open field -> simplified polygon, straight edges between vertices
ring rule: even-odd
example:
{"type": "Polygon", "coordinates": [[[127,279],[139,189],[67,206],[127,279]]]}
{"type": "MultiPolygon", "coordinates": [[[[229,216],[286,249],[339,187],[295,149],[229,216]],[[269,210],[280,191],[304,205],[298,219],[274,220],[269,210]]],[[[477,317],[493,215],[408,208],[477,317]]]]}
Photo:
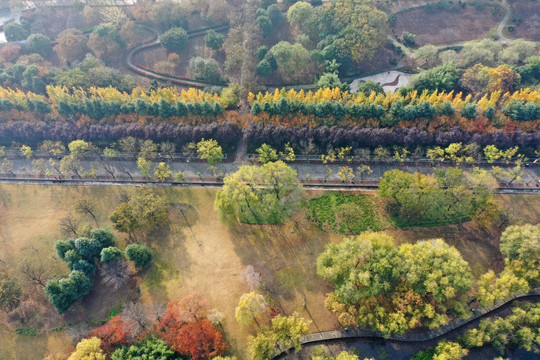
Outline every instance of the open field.
{"type": "MultiPolygon", "coordinates": [[[[315,260],[329,242],[339,242],[343,236],[324,232],[308,221],[301,212],[289,224],[278,226],[241,225],[232,228],[220,223],[213,208],[216,189],[158,189],[166,193],[173,206],[170,214],[171,224],[139,240],[150,245],[156,253],[156,262],[143,276],[140,296],[145,301],[163,301],[174,300],[197,291],[207,298],[211,308],[217,308],[225,314],[224,330],[232,351],[243,359],[247,358],[247,335],[255,333],[255,327],[241,328],[234,319],[234,310],[239,297],[250,289],[241,276],[247,265],[253,265],[256,271],[262,274],[264,285],[271,295],[274,302],[272,306],[287,314],[297,311],[305,318],[313,317],[310,332],[323,331],[337,328],[336,318],[324,308],[324,297],[331,289],[329,284],[320,280],[315,272],[315,260]],[[178,202],[185,211],[191,230],[178,209],[178,202]],[[301,295],[306,295],[308,314],[303,308],[301,295]]],[[[64,274],[68,272],[55,257],[52,245],[61,235],[59,224],[61,219],[71,213],[75,199],[90,196],[97,201],[100,208],[97,215],[99,225],[110,224],[107,217],[119,201],[122,191],[133,191],[133,188],[91,186],[86,187],[21,185],[0,185],[0,259],[17,268],[22,260],[42,261],[50,267],[52,273],[64,274]]],[[[457,247],[478,276],[489,268],[500,269],[501,257],[498,248],[499,233],[496,229],[482,230],[472,224],[427,228],[387,229],[398,243],[426,238],[442,237],[457,247]]],[[[55,332],[48,335],[33,337],[20,336],[0,326],[0,359],[40,359],[49,351],[60,351],[71,345],[64,332],[55,332]],[[31,343],[33,352],[26,351],[31,343]]],[[[105,291],[97,296],[93,293],[66,315],[63,321],[75,323],[81,320],[97,325],[106,318],[111,307],[127,298],[137,298],[139,294],[131,287],[117,293],[105,291]]],[[[501,195],[500,198],[508,209],[513,209],[515,221],[540,223],[540,203],[538,195],[501,195]]],[[[124,248],[126,235],[118,235],[120,247],[124,248]]],[[[311,192],[309,196],[319,196],[322,192],[311,192]]],[[[89,225],[92,219],[85,219],[89,225]]]]}
{"type": "Polygon", "coordinates": [[[509,37],[522,38],[532,40],[540,40],[540,0],[519,0],[511,2],[512,10],[512,17],[508,23],[508,25],[516,25],[514,31],[506,33],[509,37]],[[512,18],[521,19],[519,25],[512,21],[512,18]]]}
{"type": "Polygon", "coordinates": [[[458,42],[484,38],[488,34],[489,30],[495,28],[504,16],[504,11],[501,7],[495,6],[475,6],[469,5],[464,8],[457,7],[457,3],[454,8],[446,9],[418,8],[401,12],[395,15],[396,20],[392,30],[397,37],[400,37],[404,31],[409,32],[416,35],[416,45],[421,46],[428,44],[441,44],[458,42]]]}

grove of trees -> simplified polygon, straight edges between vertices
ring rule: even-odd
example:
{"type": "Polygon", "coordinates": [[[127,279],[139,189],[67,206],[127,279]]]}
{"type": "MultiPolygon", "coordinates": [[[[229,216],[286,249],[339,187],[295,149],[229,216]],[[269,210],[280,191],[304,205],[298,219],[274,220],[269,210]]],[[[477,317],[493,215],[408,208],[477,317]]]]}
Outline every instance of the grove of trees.
{"type": "Polygon", "coordinates": [[[386,334],[403,333],[411,329],[422,326],[437,328],[449,322],[451,317],[466,315],[464,295],[469,291],[472,285],[472,274],[468,263],[464,261],[458,251],[440,239],[419,242],[415,244],[404,244],[397,248],[393,246],[393,239],[386,234],[375,233],[346,238],[339,244],[330,244],[317,260],[317,272],[322,278],[331,282],[335,290],[327,296],[326,307],[338,316],[338,320],[345,326],[364,326],[386,334]]]}
{"type": "Polygon", "coordinates": [[[434,175],[425,175],[418,173],[413,174],[397,170],[391,170],[385,173],[379,183],[379,194],[386,202],[387,209],[391,218],[397,225],[402,226],[454,223],[462,222],[468,219],[480,216],[487,208],[492,206],[491,193],[496,186],[495,178],[483,172],[475,173],[469,173],[457,168],[449,168],[444,170],[440,170],[434,175]]]}

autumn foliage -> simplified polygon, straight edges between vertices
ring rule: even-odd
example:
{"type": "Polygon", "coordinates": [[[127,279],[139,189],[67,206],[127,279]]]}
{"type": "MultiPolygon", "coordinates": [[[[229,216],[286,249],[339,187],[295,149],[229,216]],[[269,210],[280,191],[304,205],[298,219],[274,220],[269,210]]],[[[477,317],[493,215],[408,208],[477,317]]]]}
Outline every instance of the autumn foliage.
{"type": "Polygon", "coordinates": [[[173,349],[184,355],[189,355],[191,359],[213,358],[213,357],[221,355],[226,351],[227,347],[222,335],[212,323],[209,320],[205,319],[197,322],[188,324],[182,327],[181,328],[177,336],[176,341],[172,346],[173,349]]]}
{"type": "Polygon", "coordinates": [[[170,302],[167,307],[167,310],[165,314],[156,326],[156,334],[161,338],[174,350],[193,359],[210,358],[221,355],[226,351],[227,347],[222,334],[206,317],[207,311],[207,302],[196,293],[185,297],[178,302],[170,302]]]}
{"type": "Polygon", "coordinates": [[[130,344],[133,340],[132,334],[131,334],[127,323],[121,319],[121,317],[117,315],[105,324],[98,328],[93,330],[90,334],[91,337],[98,337],[101,341],[101,348],[107,353],[111,352],[115,349],[130,344]]]}

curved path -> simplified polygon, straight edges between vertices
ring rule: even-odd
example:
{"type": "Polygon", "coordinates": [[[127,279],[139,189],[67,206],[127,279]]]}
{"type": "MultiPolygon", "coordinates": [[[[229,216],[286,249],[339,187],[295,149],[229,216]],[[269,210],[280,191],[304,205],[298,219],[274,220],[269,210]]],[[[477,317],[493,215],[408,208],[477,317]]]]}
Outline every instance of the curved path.
{"type": "MultiPolygon", "coordinates": [[[[300,342],[303,345],[314,343],[321,343],[343,339],[359,339],[382,340],[399,342],[420,343],[447,336],[474,321],[491,316],[494,312],[511,306],[513,301],[518,300],[532,301],[536,302],[540,300],[540,288],[537,288],[526,294],[520,293],[516,293],[510,298],[500,302],[492,306],[480,309],[475,312],[475,315],[467,319],[458,319],[436,330],[418,334],[410,334],[385,336],[380,333],[372,331],[359,329],[346,331],[332,331],[310,334],[302,337],[300,342]]],[[[275,359],[287,353],[295,347],[290,347],[286,349],[279,349],[280,352],[272,358],[275,359]]]]}
{"type": "Polygon", "coordinates": [[[501,42],[511,42],[515,40],[507,38],[503,33],[503,30],[507,23],[511,15],[512,10],[506,0],[502,2],[502,6],[506,9],[506,13],[504,17],[497,27],[497,34],[501,42]]]}
{"type": "MultiPolygon", "coordinates": [[[[505,44],[510,43],[521,39],[514,39],[506,37],[503,32],[512,14],[512,9],[506,0],[501,3],[497,3],[487,0],[477,0],[476,2],[480,4],[493,5],[500,5],[506,10],[504,17],[499,23],[497,27],[498,42],[505,44]]],[[[414,56],[414,53],[406,46],[397,41],[396,37],[388,34],[388,38],[395,46],[399,46],[407,56],[414,56]]],[[[453,47],[462,46],[470,41],[460,41],[462,42],[457,42],[435,45],[433,46],[438,50],[440,50],[453,47]]],[[[410,10],[425,7],[428,3],[423,3],[421,4],[416,4],[405,7],[388,14],[393,15],[410,10]]],[[[528,41],[540,45],[540,41],[526,40],[528,41]]]]}
{"type": "MultiPolygon", "coordinates": [[[[153,34],[152,38],[148,41],[133,48],[126,56],[125,61],[127,67],[140,75],[154,79],[180,85],[201,88],[224,84],[218,84],[195,80],[187,77],[179,76],[174,76],[160,73],[148,67],[142,65],[134,61],[134,56],[141,51],[160,45],[159,37],[161,34],[159,30],[153,27],[146,25],[139,25],[153,34]]],[[[497,27],[498,42],[505,43],[510,43],[518,40],[509,38],[504,35],[503,31],[512,13],[512,9],[506,0],[500,4],[506,11],[505,15],[497,27]]],[[[211,29],[215,31],[226,31],[229,27],[228,23],[216,26],[188,31],[189,38],[204,36],[211,29]]],[[[407,57],[414,57],[414,53],[406,46],[397,41],[396,37],[390,34],[386,36],[396,47],[400,47],[407,57]]],[[[410,10],[423,7],[428,3],[418,3],[391,12],[389,15],[393,15],[410,10]]],[[[434,45],[436,49],[440,50],[451,47],[462,46],[469,41],[463,41],[438,45],[434,45]]],[[[299,88],[306,89],[313,88],[314,84],[307,84],[296,86],[283,86],[286,88],[299,88]]],[[[476,2],[491,5],[500,5],[488,0],[479,0],[476,2]]],[[[272,91],[277,86],[263,86],[272,91]]],[[[401,62],[392,68],[397,68],[404,65],[401,62]]],[[[540,45],[540,41],[533,41],[535,44],[540,45]]],[[[351,80],[343,78],[342,81],[351,80]]],[[[387,68],[383,73],[388,70],[387,68]]]]}
{"type": "MultiPolygon", "coordinates": [[[[146,25],[138,25],[141,27],[152,33],[151,39],[133,48],[127,55],[125,59],[125,63],[128,68],[137,73],[144,76],[155,79],[181,85],[200,88],[217,85],[217,84],[191,79],[187,77],[177,76],[173,76],[157,72],[134,61],[134,56],[141,51],[154,47],[160,46],[160,42],[159,38],[161,34],[159,30],[153,27],[146,25]]],[[[223,31],[229,28],[229,24],[224,24],[210,28],[198,29],[192,31],[188,31],[188,36],[190,39],[196,37],[203,36],[211,29],[215,31],[223,31]]]]}

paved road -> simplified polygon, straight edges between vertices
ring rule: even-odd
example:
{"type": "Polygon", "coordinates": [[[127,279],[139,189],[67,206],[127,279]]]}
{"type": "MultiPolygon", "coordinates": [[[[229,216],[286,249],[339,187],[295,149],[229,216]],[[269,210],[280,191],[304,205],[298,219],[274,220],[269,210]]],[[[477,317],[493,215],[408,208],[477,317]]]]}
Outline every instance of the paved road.
{"type": "MultiPolygon", "coordinates": [[[[137,167],[135,161],[129,160],[102,161],[97,158],[93,159],[82,160],[80,164],[82,169],[81,173],[93,168],[97,171],[99,177],[112,179],[112,174],[118,179],[140,179],[144,178],[137,167]]],[[[326,165],[319,163],[295,163],[290,164],[298,173],[298,178],[302,180],[308,179],[313,182],[322,182],[326,177],[327,181],[341,183],[339,173],[343,166],[350,166],[356,171],[358,164],[337,163],[326,165]],[[327,174],[330,169],[332,174],[327,174]]],[[[410,172],[432,173],[443,167],[452,165],[439,163],[434,165],[430,163],[371,163],[372,174],[364,175],[364,181],[377,181],[386,171],[397,168],[410,172]]],[[[193,161],[187,162],[168,162],[173,172],[183,171],[189,180],[210,179],[215,178],[211,170],[206,163],[193,161]]],[[[29,160],[25,158],[12,158],[13,174],[22,177],[39,177],[39,169],[33,164],[33,160],[29,160]]],[[[532,166],[525,169],[522,182],[535,186],[540,178],[540,166],[532,166]]],[[[243,164],[250,164],[249,160],[223,163],[216,166],[216,173],[222,175],[234,172],[243,164]]],[[[50,172],[50,178],[60,177],[65,178],[79,178],[73,173],[59,173],[54,166],[49,165],[48,159],[44,157],[46,167],[50,172]]],[[[356,184],[361,179],[356,175],[356,184]]]]}

